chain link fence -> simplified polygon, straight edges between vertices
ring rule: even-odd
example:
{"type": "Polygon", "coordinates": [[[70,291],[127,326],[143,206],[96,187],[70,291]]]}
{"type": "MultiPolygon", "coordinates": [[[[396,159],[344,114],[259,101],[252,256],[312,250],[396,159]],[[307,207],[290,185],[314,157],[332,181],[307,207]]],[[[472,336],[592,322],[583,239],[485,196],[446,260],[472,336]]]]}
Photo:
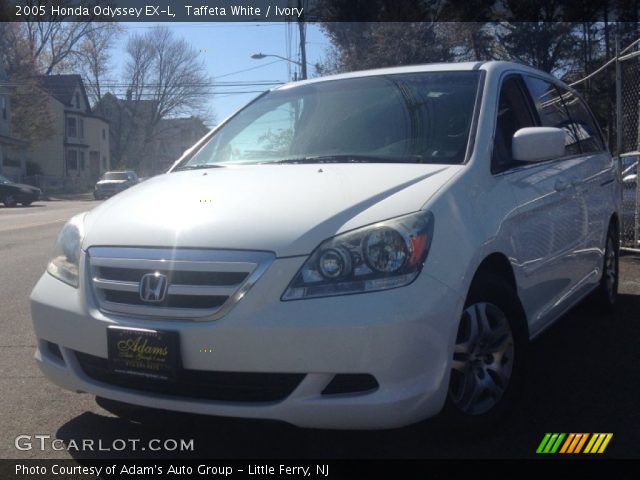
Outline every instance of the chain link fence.
{"type": "Polygon", "coordinates": [[[586,77],[573,83],[573,87],[583,94],[594,110],[608,139],[610,149],[620,163],[623,186],[621,247],[640,250],[640,188],[638,180],[640,153],[640,39],[625,48],[613,59],[586,77]]]}

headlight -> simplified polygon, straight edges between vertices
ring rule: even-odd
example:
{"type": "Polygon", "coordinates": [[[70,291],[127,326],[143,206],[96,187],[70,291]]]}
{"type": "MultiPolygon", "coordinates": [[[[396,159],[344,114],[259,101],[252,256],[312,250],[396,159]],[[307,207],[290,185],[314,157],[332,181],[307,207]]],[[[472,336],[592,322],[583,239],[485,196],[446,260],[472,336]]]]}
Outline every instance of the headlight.
{"type": "Polygon", "coordinates": [[[413,214],[389,220],[341,234],[325,241],[314,251],[296,275],[283,295],[282,300],[290,300],[376,291],[404,286],[412,282],[418,275],[425,261],[431,241],[434,220],[431,212],[419,212],[413,214]]]}
{"type": "Polygon", "coordinates": [[[78,287],[79,279],[79,263],[82,240],[84,235],[83,228],[83,223],[86,212],[75,216],[63,227],[58,236],[55,244],[53,256],[47,268],[48,273],[62,281],[74,287],[78,287]]]}

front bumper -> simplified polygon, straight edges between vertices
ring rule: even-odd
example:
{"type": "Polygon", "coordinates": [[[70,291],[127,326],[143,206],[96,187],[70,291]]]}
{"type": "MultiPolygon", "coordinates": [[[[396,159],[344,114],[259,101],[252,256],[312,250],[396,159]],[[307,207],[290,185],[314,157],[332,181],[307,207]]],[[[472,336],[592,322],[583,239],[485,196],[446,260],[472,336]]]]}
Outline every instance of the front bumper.
{"type": "Polygon", "coordinates": [[[45,376],[63,388],[148,407],[211,415],[279,420],[305,427],[336,428],[391,428],[413,423],[438,413],[444,404],[455,337],[463,298],[424,272],[409,286],[381,292],[285,302],[278,299],[305,259],[296,257],[276,260],[242,300],[221,319],[203,322],[128,318],[104,314],[98,311],[86,277],[77,290],[44,273],[31,295],[32,316],[38,343],[36,359],[45,376]],[[106,330],[109,325],[115,325],[179,331],[183,368],[197,371],[305,374],[302,380],[284,400],[266,402],[213,401],[124,388],[90,378],[81,367],[76,351],[105,359],[107,355],[106,330]],[[337,374],[368,374],[374,376],[380,386],[375,391],[351,394],[323,395],[322,391],[337,374]],[[47,341],[59,346],[61,357],[52,354],[47,341]]]}

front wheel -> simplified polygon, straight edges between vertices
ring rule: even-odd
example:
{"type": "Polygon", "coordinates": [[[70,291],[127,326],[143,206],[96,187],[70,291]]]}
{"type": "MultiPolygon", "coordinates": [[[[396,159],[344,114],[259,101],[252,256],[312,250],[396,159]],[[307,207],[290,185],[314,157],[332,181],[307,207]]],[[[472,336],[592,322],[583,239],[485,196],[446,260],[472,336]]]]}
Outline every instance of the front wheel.
{"type": "Polygon", "coordinates": [[[472,284],[458,328],[451,367],[451,374],[445,413],[455,426],[470,430],[484,430],[501,418],[513,404],[522,386],[524,375],[524,365],[528,340],[525,315],[515,292],[507,282],[492,274],[481,274],[472,284]]]}

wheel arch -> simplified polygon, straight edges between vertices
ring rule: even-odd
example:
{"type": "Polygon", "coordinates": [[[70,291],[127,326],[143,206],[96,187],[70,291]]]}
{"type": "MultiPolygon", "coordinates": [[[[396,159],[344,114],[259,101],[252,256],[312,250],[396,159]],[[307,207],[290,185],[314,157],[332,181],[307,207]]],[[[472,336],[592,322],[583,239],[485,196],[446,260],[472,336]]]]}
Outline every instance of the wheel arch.
{"type": "Polygon", "coordinates": [[[609,224],[608,228],[609,228],[613,225],[615,228],[618,239],[620,238],[621,230],[621,226],[619,217],[617,212],[613,212],[610,217],[609,222],[609,224]]]}
{"type": "Polygon", "coordinates": [[[526,329],[527,339],[530,336],[528,320],[526,313],[518,294],[518,285],[513,267],[507,256],[501,252],[493,252],[484,257],[476,269],[469,286],[469,292],[475,283],[484,275],[488,274],[497,276],[506,281],[513,290],[519,304],[524,328],[526,329]]]}

